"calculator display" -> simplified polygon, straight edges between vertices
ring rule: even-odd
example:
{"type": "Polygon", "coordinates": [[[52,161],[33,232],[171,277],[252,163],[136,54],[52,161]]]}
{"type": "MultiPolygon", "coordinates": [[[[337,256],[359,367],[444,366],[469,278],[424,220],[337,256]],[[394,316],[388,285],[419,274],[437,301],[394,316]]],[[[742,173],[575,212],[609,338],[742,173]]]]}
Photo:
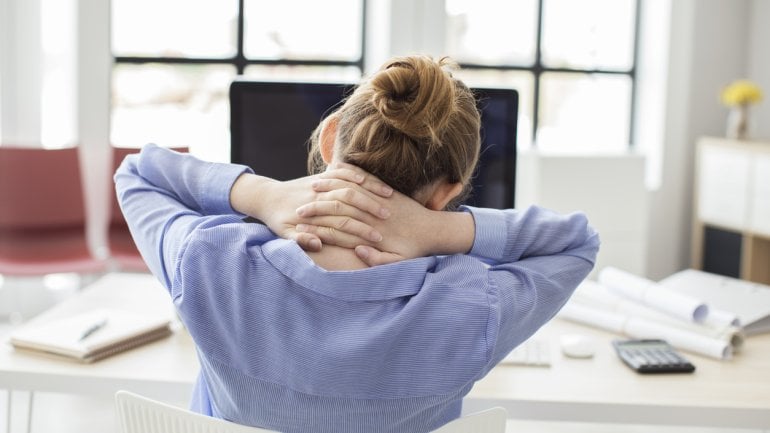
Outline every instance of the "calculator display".
{"type": "Polygon", "coordinates": [[[628,342],[622,343],[622,347],[627,350],[666,350],[670,347],[666,344],[661,344],[654,342],[637,342],[632,341],[628,342]]]}

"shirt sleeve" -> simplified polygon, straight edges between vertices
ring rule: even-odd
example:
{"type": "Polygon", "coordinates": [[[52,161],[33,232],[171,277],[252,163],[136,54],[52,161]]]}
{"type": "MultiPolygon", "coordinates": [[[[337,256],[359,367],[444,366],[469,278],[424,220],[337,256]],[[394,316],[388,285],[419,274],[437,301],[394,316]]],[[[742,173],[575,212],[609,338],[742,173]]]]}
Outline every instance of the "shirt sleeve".
{"type": "Polygon", "coordinates": [[[488,275],[491,303],[497,316],[494,337],[490,342],[490,361],[484,374],[503,359],[510,351],[535,332],[561,309],[577,287],[586,277],[593,268],[600,243],[598,234],[588,223],[586,216],[581,212],[564,215],[534,206],[523,210],[506,210],[466,208],[474,217],[476,232],[471,254],[490,264],[488,275]]]}
{"type": "Polygon", "coordinates": [[[174,271],[184,244],[195,229],[218,218],[220,223],[235,222],[244,217],[233,210],[229,201],[229,194],[233,184],[240,175],[251,170],[247,167],[238,165],[204,162],[188,154],[182,154],[150,144],[144,147],[140,153],[127,156],[115,174],[116,192],[119,203],[137,247],[151,271],[170,289],[174,271]]]}

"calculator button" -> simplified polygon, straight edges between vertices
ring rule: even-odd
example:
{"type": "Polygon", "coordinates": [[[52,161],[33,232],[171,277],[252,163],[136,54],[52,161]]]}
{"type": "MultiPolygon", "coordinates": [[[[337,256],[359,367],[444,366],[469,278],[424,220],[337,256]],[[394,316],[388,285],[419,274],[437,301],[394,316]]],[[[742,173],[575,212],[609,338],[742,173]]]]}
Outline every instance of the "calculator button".
{"type": "Polygon", "coordinates": [[[693,372],[695,368],[686,358],[680,355],[664,341],[658,340],[632,340],[622,341],[618,340],[612,343],[617,353],[624,363],[638,372],[645,373],[693,372]]]}

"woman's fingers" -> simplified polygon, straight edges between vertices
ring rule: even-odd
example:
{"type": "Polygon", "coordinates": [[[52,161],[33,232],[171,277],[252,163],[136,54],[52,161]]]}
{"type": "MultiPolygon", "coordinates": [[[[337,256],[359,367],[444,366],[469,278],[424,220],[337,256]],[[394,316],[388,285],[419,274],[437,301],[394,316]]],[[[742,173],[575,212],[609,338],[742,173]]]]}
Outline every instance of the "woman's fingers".
{"type": "Polygon", "coordinates": [[[301,248],[306,251],[316,252],[321,250],[322,244],[321,240],[315,235],[310,233],[294,231],[285,234],[285,239],[290,239],[296,241],[301,248]]]}
{"type": "Polygon", "coordinates": [[[300,224],[296,226],[298,231],[311,234],[316,236],[321,239],[322,243],[326,245],[334,245],[346,248],[353,248],[365,241],[359,237],[343,232],[337,230],[331,227],[310,225],[306,224],[300,224]]]}
{"type": "Polygon", "coordinates": [[[400,261],[404,259],[404,257],[393,253],[383,252],[369,246],[361,245],[355,247],[355,252],[358,258],[368,265],[371,266],[383,265],[400,261]]]}
{"type": "Polygon", "coordinates": [[[326,171],[319,174],[318,175],[319,178],[328,179],[336,179],[345,180],[359,185],[365,182],[366,178],[365,172],[359,171],[349,168],[336,168],[334,169],[330,169],[326,171]]]}
{"type": "Polygon", "coordinates": [[[327,179],[325,180],[335,179],[348,181],[354,183],[379,196],[387,198],[393,194],[393,189],[384,183],[376,177],[357,167],[349,164],[340,163],[336,163],[334,168],[318,175],[318,179],[327,179]]]}
{"type": "Polygon", "coordinates": [[[356,217],[359,215],[352,211],[353,208],[370,214],[376,217],[383,219],[387,218],[390,214],[389,210],[378,202],[372,197],[363,192],[351,187],[343,181],[335,179],[327,179],[314,181],[313,187],[316,192],[321,192],[318,196],[318,202],[312,202],[302,206],[297,209],[297,214],[302,217],[318,215],[344,215],[356,217]],[[319,202],[337,202],[336,207],[330,207],[327,204],[322,207],[312,205],[319,202]]]}
{"type": "Polygon", "coordinates": [[[352,248],[357,245],[364,243],[380,242],[383,237],[377,230],[362,222],[349,217],[322,216],[307,219],[308,223],[298,224],[295,229],[300,232],[311,233],[317,236],[323,243],[352,248]]]}
{"type": "Polygon", "coordinates": [[[302,218],[322,217],[326,216],[331,217],[347,217],[364,222],[371,217],[365,212],[356,207],[347,204],[338,200],[334,200],[328,201],[322,200],[305,204],[297,209],[297,215],[302,218]]]}

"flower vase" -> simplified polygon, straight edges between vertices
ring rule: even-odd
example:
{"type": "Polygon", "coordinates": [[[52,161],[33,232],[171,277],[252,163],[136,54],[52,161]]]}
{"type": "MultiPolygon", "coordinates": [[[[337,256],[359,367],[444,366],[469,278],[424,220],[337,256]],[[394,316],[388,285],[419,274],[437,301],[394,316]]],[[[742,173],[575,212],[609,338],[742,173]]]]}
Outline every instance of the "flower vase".
{"type": "Polygon", "coordinates": [[[748,139],[748,128],[749,108],[749,104],[739,104],[732,107],[730,110],[727,120],[726,136],[729,138],[739,140],[744,140],[748,139]]]}

